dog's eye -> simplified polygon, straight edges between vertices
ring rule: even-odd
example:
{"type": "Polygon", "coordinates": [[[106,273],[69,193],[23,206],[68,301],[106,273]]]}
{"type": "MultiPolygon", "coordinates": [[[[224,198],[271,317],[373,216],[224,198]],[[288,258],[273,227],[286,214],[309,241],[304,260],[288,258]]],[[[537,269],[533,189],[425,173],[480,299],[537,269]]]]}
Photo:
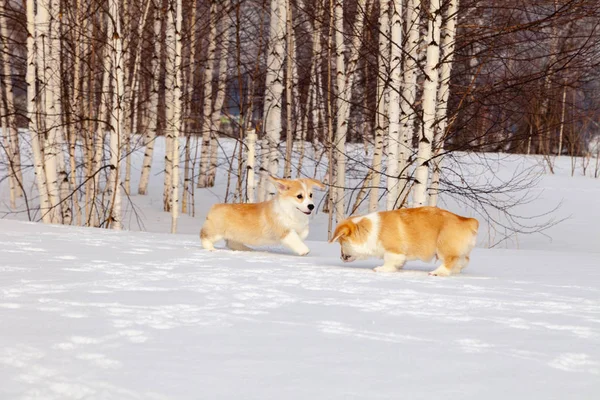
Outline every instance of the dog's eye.
{"type": "Polygon", "coordinates": [[[311,194],[310,192],[310,198],[314,197],[313,196],[312,192],[311,194]]]}
{"type": "Polygon", "coordinates": [[[302,196],[304,195],[301,194],[297,195],[298,200],[299,199],[302,199],[304,197],[302,196]]]}

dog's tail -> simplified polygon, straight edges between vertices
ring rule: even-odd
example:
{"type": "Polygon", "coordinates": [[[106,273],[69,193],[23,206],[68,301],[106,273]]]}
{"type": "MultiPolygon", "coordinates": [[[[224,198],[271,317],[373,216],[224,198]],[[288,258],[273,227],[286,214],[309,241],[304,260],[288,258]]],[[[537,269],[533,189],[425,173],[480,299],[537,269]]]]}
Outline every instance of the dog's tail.
{"type": "Polygon", "coordinates": [[[473,218],[470,218],[468,219],[469,227],[474,236],[477,236],[478,231],[479,227],[479,222],[477,219],[473,218]]]}

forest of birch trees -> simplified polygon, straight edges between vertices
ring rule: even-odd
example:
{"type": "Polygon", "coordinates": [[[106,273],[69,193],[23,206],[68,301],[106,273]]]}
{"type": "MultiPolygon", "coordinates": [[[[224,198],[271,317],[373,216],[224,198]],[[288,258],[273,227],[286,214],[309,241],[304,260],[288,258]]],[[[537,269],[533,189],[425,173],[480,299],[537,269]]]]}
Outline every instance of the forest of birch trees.
{"type": "Polygon", "coordinates": [[[124,204],[134,196],[148,196],[150,177],[160,176],[164,212],[171,212],[173,233],[180,213],[194,214],[198,192],[226,183],[225,202],[256,202],[272,196],[267,174],[293,178],[315,175],[329,187],[320,208],[336,222],[354,212],[438,204],[439,195],[446,193],[489,201],[490,188],[461,187],[461,172],[449,167],[448,160],[458,153],[520,153],[538,157],[551,174],[557,157],[572,157],[573,169],[589,160],[598,177],[600,144],[600,0],[28,0],[0,1],[0,128],[0,180],[8,181],[10,208],[42,222],[122,229],[124,204]],[[165,143],[164,159],[153,165],[155,143],[165,143]],[[136,152],[143,154],[141,165],[133,165],[136,152]],[[364,149],[359,158],[348,147],[364,149]],[[312,175],[303,165],[315,165],[312,175]]]}

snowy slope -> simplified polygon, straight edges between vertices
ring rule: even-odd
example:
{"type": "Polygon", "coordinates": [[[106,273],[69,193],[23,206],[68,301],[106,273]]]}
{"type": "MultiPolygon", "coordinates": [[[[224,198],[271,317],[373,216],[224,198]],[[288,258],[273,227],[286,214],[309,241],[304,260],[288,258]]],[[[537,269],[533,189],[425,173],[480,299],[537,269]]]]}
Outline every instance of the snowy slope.
{"type": "Polygon", "coordinates": [[[375,260],[343,265],[338,258],[338,246],[309,241],[312,253],[302,259],[284,251],[245,253],[222,251],[210,253],[200,249],[197,236],[107,231],[0,220],[0,399],[483,399],[598,399],[600,388],[600,253],[475,249],[471,265],[460,277],[436,278],[425,275],[433,266],[410,262],[403,273],[378,275],[369,269],[378,264],[375,260]]]}

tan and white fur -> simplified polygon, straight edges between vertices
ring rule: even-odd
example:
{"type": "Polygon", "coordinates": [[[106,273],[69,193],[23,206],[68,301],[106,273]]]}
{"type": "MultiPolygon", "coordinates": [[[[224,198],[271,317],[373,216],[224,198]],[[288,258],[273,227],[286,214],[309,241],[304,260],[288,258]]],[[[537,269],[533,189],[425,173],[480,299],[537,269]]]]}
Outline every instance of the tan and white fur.
{"type": "Polygon", "coordinates": [[[220,240],[224,239],[228,248],[233,250],[244,251],[252,250],[246,246],[260,246],[281,244],[300,256],[308,254],[310,250],[304,242],[309,232],[309,216],[315,208],[312,190],[315,186],[321,189],[326,188],[322,182],[308,178],[291,180],[270,177],[270,181],[276,186],[277,193],[271,200],[259,203],[243,204],[216,204],[209,210],[206,221],[200,232],[201,244],[206,250],[214,250],[214,244],[220,240]]]}
{"type": "Polygon", "coordinates": [[[351,217],[338,224],[330,243],[337,241],[341,244],[341,259],[346,262],[373,257],[383,258],[385,264],[373,270],[380,272],[395,272],[402,268],[406,261],[417,259],[428,262],[436,257],[443,261],[441,265],[429,274],[437,276],[447,276],[453,273],[460,273],[470,260],[470,253],[475,244],[479,224],[476,219],[463,217],[436,207],[419,207],[371,213],[363,216],[351,217]]]}

